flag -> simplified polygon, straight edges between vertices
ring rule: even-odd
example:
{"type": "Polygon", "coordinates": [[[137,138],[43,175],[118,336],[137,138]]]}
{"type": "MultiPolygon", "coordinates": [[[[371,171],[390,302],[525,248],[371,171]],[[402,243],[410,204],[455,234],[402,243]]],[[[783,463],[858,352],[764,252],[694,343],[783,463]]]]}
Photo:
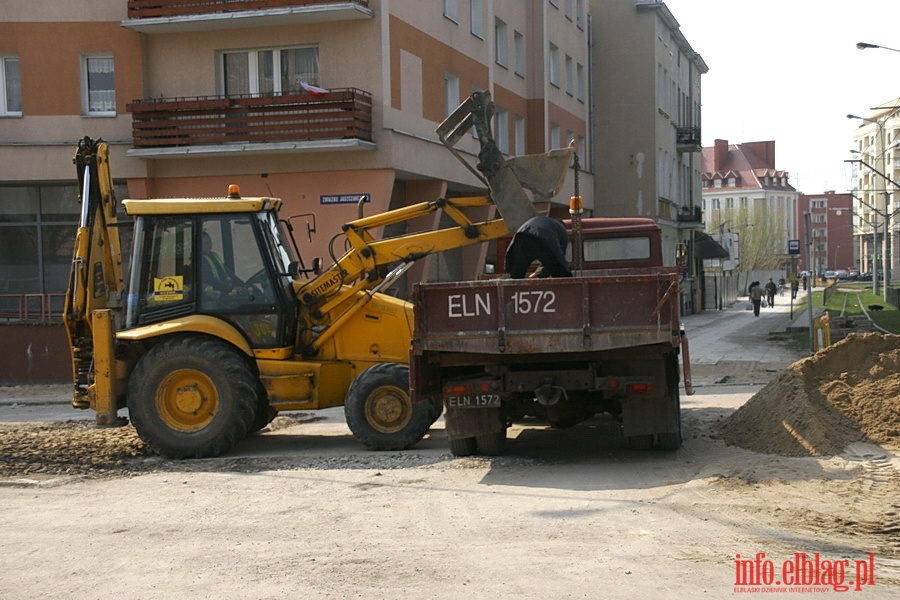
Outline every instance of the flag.
{"type": "Polygon", "coordinates": [[[303,81],[298,82],[302,88],[308,93],[314,97],[318,98],[323,96],[330,91],[307,83],[303,81]]]}

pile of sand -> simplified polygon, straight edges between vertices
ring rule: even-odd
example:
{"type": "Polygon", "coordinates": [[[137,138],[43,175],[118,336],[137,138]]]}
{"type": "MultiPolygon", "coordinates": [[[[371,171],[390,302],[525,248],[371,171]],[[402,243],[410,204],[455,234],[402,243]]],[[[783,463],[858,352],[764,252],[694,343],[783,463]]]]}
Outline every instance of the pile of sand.
{"type": "Polygon", "coordinates": [[[818,456],[839,454],[851,442],[864,440],[892,444],[900,443],[900,336],[869,333],[851,335],[837,343],[793,364],[754,396],[724,422],[723,438],[726,443],[763,453],[791,456],[818,456]]]}

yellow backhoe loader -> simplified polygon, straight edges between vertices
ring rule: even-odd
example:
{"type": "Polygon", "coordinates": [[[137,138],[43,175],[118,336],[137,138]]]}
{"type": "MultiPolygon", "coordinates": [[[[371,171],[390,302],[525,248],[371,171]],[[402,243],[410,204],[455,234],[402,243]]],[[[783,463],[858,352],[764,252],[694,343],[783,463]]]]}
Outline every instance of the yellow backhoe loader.
{"type": "Polygon", "coordinates": [[[242,198],[235,188],[227,197],[123,200],[129,223],[118,222],[106,143],[86,138],[80,142],[74,161],[80,181],[82,207],[64,313],[73,358],[74,407],[95,410],[99,427],[124,424],[117,412],[124,407],[139,435],[155,452],[171,458],[210,457],[228,451],[245,436],[266,426],[279,411],[318,409],[343,405],[349,429],[368,449],[404,449],[419,441],[442,412],[439,404],[411,403],[407,378],[413,316],[412,305],[381,292],[416,260],[433,253],[499,238],[534,214],[534,197],[554,195],[561,186],[573,154],[569,148],[543,154],[505,159],[494,144],[490,126],[493,108],[488,92],[475,92],[437,130],[442,143],[489,187],[489,195],[423,202],[350,222],[342,227],[348,250],[327,269],[299,269],[291,233],[279,217],[282,200],[268,197],[242,198]],[[376,240],[372,231],[441,210],[454,221],[452,227],[376,240]],[[476,171],[453,146],[474,126],[481,146],[476,171]],[[475,223],[467,217],[468,209],[496,205],[501,217],[475,223]],[[130,259],[124,269],[119,228],[131,227],[130,259]]]}

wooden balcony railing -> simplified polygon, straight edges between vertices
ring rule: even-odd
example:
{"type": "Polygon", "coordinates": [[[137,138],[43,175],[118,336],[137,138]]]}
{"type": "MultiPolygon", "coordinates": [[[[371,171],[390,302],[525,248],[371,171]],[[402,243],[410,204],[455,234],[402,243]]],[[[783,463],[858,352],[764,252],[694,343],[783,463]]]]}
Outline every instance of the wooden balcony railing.
{"type": "Polygon", "coordinates": [[[274,8],[342,4],[355,4],[368,8],[368,0],[127,0],[128,19],[154,18],[195,15],[204,15],[227,12],[248,11],[256,11],[274,8]]]}
{"type": "Polygon", "coordinates": [[[133,144],[138,148],[221,144],[235,142],[253,142],[257,143],[338,139],[358,139],[372,142],[372,98],[370,93],[353,88],[334,89],[318,97],[306,93],[268,96],[179,98],[138,100],[126,105],[133,118],[133,144]]]}

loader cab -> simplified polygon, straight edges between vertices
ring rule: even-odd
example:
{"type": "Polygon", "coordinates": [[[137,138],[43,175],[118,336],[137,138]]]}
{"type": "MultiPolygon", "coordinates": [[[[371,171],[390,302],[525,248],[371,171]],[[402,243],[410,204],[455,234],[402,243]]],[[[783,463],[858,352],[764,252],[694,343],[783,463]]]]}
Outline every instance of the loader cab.
{"type": "Polygon", "coordinates": [[[127,211],[136,211],[127,310],[125,320],[126,329],[178,319],[190,315],[207,315],[221,319],[238,328],[253,349],[282,348],[293,344],[292,332],[296,324],[296,305],[291,286],[293,261],[289,245],[284,243],[276,214],[273,210],[247,210],[257,205],[240,205],[217,202],[201,207],[186,202],[157,208],[164,211],[157,215],[148,203],[178,202],[174,200],[148,200],[144,201],[125,201],[127,211]],[[170,214],[178,209],[184,214],[170,214]]]}

